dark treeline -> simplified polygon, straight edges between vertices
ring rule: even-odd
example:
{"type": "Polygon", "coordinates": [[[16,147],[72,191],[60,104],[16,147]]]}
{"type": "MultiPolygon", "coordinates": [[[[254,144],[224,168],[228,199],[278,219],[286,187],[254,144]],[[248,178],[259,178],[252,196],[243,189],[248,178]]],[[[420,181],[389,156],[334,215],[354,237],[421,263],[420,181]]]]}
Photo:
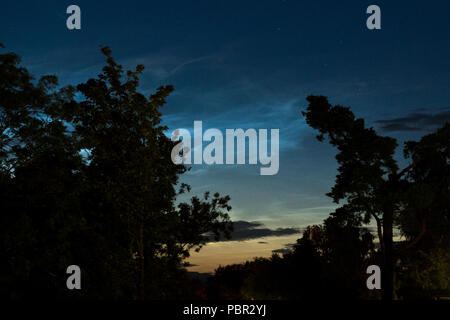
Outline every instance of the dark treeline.
{"type": "Polygon", "coordinates": [[[344,202],[322,225],[309,227],[290,252],[237,265],[220,267],[206,284],[189,278],[183,263],[191,250],[201,248],[212,235],[230,237],[231,229],[229,197],[206,193],[203,198],[193,197],[189,203],[175,204],[178,195],[190,190],[189,186],[179,183],[179,178],[188,168],[173,164],[170,157],[174,143],[163,133],[167,128],[161,124],[161,108],[174,88],[162,85],[148,98],[138,92],[139,78],[144,66],[138,65],[134,71],[125,71],[113,59],[109,48],[105,47],[106,65],[98,76],[78,85],[59,88],[56,76],[44,76],[35,81],[14,53],[0,53],[0,295],[5,298],[114,299],[176,299],[187,298],[254,299],[427,298],[448,294],[450,279],[450,204],[450,127],[449,123],[418,141],[405,143],[404,154],[411,164],[401,170],[394,159],[397,143],[393,138],[379,136],[372,128],[366,128],[363,119],[356,119],[349,108],[330,105],[324,96],[310,96],[308,109],[303,113],[308,124],[319,131],[319,141],[326,139],[339,150],[336,159],[340,166],[335,186],[328,195],[336,202],[344,202]],[[66,268],[73,264],[82,266],[83,290],[66,290],[66,268]],[[380,265],[382,272],[382,291],[368,291],[366,285],[366,267],[372,264],[380,265]],[[393,236],[396,228],[406,240],[396,243],[393,236]],[[374,220],[377,228],[375,237],[366,226],[374,220]]]}
{"type": "Polygon", "coordinates": [[[292,249],[282,255],[274,254],[269,258],[256,258],[245,263],[219,267],[208,281],[205,292],[208,297],[222,299],[322,299],[326,300],[347,299],[373,299],[381,297],[377,291],[368,291],[366,285],[366,266],[376,263],[377,258],[372,241],[373,237],[367,229],[344,223],[339,217],[331,217],[325,221],[323,226],[316,225],[307,228],[292,249]]]}

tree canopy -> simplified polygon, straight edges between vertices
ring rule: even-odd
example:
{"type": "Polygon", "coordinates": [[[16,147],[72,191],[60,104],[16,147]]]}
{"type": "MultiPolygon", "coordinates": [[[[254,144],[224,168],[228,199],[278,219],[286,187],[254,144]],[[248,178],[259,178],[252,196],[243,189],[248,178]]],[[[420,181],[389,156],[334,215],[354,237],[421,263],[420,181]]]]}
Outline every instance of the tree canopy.
{"type": "Polygon", "coordinates": [[[0,278],[2,294],[8,297],[46,297],[111,298],[142,299],[147,298],[173,298],[184,295],[186,274],[183,263],[191,248],[200,248],[207,240],[207,232],[230,237],[231,227],[229,197],[206,193],[203,198],[193,197],[190,203],[174,204],[178,194],[190,190],[189,186],[179,183],[179,178],[187,169],[182,165],[176,165],[171,161],[170,152],[175,144],[163,133],[168,128],[161,124],[161,109],[172,90],[173,86],[162,86],[147,98],[139,92],[139,77],[145,68],[139,64],[134,71],[123,71],[123,67],[116,63],[109,48],[105,47],[101,49],[106,58],[106,65],[98,76],[78,85],[59,88],[56,76],[45,76],[36,81],[20,63],[20,58],[14,53],[0,54],[0,220],[1,235],[0,248],[0,278]],[[83,272],[83,294],[71,292],[65,288],[66,268],[72,264],[79,265],[83,272]]]}

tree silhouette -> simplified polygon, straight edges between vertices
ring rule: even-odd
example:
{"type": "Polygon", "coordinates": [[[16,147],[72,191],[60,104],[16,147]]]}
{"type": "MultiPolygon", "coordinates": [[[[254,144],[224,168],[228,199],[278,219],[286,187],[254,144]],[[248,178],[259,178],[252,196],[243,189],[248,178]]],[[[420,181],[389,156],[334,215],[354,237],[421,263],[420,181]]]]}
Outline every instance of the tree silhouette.
{"type": "Polygon", "coordinates": [[[105,47],[101,50],[106,57],[106,65],[98,76],[74,87],[57,88],[57,79],[53,76],[42,77],[36,85],[26,69],[19,66],[19,57],[12,53],[0,54],[0,92],[1,228],[1,281],[5,283],[5,295],[12,297],[27,297],[39,292],[39,296],[143,299],[148,298],[173,298],[184,295],[183,284],[187,274],[181,264],[192,248],[199,248],[209,239],[204,233],[213,232],[217,238],[223,234],[229,237],[231,229],[229,197],[206,193],[203,198],[193,197],[190,203],[174,204],[178,193],[191,189],[183,183],[177,192],[178,177],[186,171],[185,166],[172,164],[170,156],[174,143],[163,132],[168,129],[161,124],[161,109],[173,86],[163,86],[147,98],[138,92],[139,76],[145,67],[138,65],[134,71],[123,72],[122,67],[113,60],[110,48],[105,47]],[[71,264],[79,264],[83,272],[84,293],[69,293],[65,286],[65,268],[71,264]],[[44,295],[42,288],[48,289],[44,295]]]}
{"type": "MultiPolygon", "coordinates": [[[[383,299],[392,300],[394,292],[394,255],[398,257],[399,253],[393,245],[393,228],[395,223],[410,237],[410,243],[404,247],[413,247],[422,237],[429,218],[435,222],[445,220],[444,228],[448,233],[449,165],[449,124],[446,125],[436,133],[425,137],[419,143],[411,142],[406,143],[405,155],[411,157],[413,161],[408,167],[400,172],[393,156],[397,146],[396,139],[379,136],[373,129],[365,127],[364,119],[355,117],[348,107],[330,105],[324,96],[307,96],[309,105],[303,114],[308,124],[319,131],[318,140],[322,141],[326,137],[339,151],[336,157],[339,165],[336,182],[329,195],[336,203],[345,199],[346,203],[334,213],[337,217],[342,212],[356,216],[351,219],[360,219],[360,223],[369,223],[371,218],[375,219],[383,257],[382,278],[383,299]],[[427,182],[435,186],[427,185],[428,190],[425,196],[429,201],[425,207],[416,205],[415,199],[427,182]],[[431,211],[437,218],[431,218],[431,211]]],[[[438,224],[434,222],[435,230],[438,224]]]]}

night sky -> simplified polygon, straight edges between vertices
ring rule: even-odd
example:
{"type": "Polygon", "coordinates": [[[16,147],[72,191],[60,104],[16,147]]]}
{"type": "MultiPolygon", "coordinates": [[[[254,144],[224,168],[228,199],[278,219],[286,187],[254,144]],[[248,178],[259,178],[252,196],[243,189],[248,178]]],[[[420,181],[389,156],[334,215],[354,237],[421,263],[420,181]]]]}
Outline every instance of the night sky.
{"type": "MultiPolygon", "coordinates": [[[[192,128],[194,120],[202,120],[204,129],[217,128],[225,132],[225,128],[280,128],[280,169],[276,176],[260,176],[259,165],[219,166],[196,165],[182,180],[192,185],[192,194],[199,195],[208,190],[231,195],[232,220],[259,221],[259,228],[266,228],[264,242],[258,232],[248,242],[211,244],[194,263],[200,264],[215,246],[228,246],[228,262],[266,253],[298,238],[299,234],[292,235],[292,229],[320,222],[336,207],[325,195],[334,183],[337,165],[333,148],[315,139],[316,133],[307,126],[301,114],[309,94],[326,95],[332,104],[351,106],[356,115],[363,118],[380,133],[398,138],[400,145],[406,140],[415,140],[450,120],[450,1],[445,1],[235,1],[3,1],[0,10],[0,42],[22,57],[22,63],[37,77],[43,74],[56,74],[62,85],[79,83],[99,74],[105,60],[98,48],[103,45],[110,46],[117,61],[129,69],[140,63],[145,65],[140,90],[148,95],[160,85],[173,84],[175,90],[162,110],[164,122],[171,130],[178,128],[192,128]],[[375,3],[381,7],[381,30],[367,30],[366,25],[366,7],[375,3]],[[66,25],[66,9],[71,3],[81,7],[81,30],[67,30],[66,25]]],[[[214,262],[199,271],[209,271],[217,261],[214,257],[214,262]]],[[[401,147],[397,158],[401,159],[401,147]]]]}

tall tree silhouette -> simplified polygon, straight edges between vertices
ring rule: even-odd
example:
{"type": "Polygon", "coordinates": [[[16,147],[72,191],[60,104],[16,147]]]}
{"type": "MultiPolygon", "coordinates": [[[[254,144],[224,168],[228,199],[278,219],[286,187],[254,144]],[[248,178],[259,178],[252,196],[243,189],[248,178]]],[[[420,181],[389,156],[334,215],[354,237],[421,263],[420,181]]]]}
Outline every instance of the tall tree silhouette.
{"type": "Polygon", "coordinates": [[[337,203],[342,199],[346,199],[345,210],[363,215],[365,224],[369,222],[372,217],[377,221],[378,233],[384,259],[382,282],[383,293],[386,299],[392,299],[393,285],[393,246],[392,242],[393,226],[393,216],[396,209],[395,195],[392,191],[395,182],[395,178],[398,168],[393,156],[397,145],[395,139],[380,136],[371,128],[366,128],[363,119],[356,119],[354,115],[349,108],[341,106],[331,106],[324,96],[308,96],[309,105],[304,115],[308,124],[319,131],[318,141],[323,141],[325,134],[329,139],[330,143],[340,151],[336,157],[340,165],[335,185],[328,194],[337,203]]]}
{"type": "Polygon", "coordinates": [[[449,143],[448,124],[434,134],[424,138],[418,143],[410,142],[406,144],[405,155],[410,156],[413,161],[408,167],[400,171],[393,156],[397,146],[396,139],[379,136],[373,128],[367,128],[363,119],[355,117],[348,107],[330,105],[325,96],[310,96],[306,98],[309,103],[306,112],[302,112],[308,124],[319,131],[318,140],[322,142],[326,136],[330,143],[338,149],[337,159],[339,165],[336,182],[329,195],[337,203],[345,198],[346,203],[341,207],[340,211],[360,216],[362,223],[369,223],[371,218],[375,219],[383,257],[382,278],[383,298],[389,300],[393,298],[394,249],[393,240],[393,227],[395,223],[410,236],[410,243],[404,247],[413,247],[423,236],[423,232],[416,230],[424,229],[427,219],[431,218],[431,212],[435,211],[442,222],[442,214],[448,217],[448,197],[449,143]],[[439,179],[439,187],[429,190],[428,199],[435,203],[424,210],[418,209],[412,201],[423,183],[439,179]],[[426,218],[420,219],[420,226],[409,223],[421,216],[426,218]],[[439,206],[437,213],[432,206],[439,206]],[[410,215],[413,210],[416,215],[410,215]],[[409,198],[405,196],[409,193],[409,198]]]}
{"type": "Polygon", "coordinates": [[[110,48],[104,47],[102,51],[106,57],[106,64],[101,74],[85,83],[58,89],[56,76],[48,76],[35,83],[25,68],[19,66],[19,57],[12,53],[0,55],[0,94],[1,216],[2,239],[0,250],[1,259],[0,278],[7,282],[6,295],[27,296],[42,290],[42,286],[48,287],[48,295],[57,297],[72,296],[65,290],[64,269],[71,264],[79,264],[83,272],[84,290],[80,297],[140,299],[149,298],[174,298],[183,294],[181,284],[185,276],[182,261],[193,247],[199,249],[209,238],[204,233],[213,232],[217,238],[222,234],[228,237],[231,231],[229,197],[206,193],[203,198],[193,197],[190,203],[175,204],[177,194],[190,189],[183,183],[177,192],[178,177],[186,171],[185,166],[172,164],[170,156],[174,143],[163,132],[168,129],[161,124],[161,107],[174,87],[162,86],[148,98],[138,92],[139,76],[145,67],[138,65],[134,71],[126,71],[113,60],[110,48]],[[32,283],[36,283],[34,291],[27,293],[32,283]]]}

